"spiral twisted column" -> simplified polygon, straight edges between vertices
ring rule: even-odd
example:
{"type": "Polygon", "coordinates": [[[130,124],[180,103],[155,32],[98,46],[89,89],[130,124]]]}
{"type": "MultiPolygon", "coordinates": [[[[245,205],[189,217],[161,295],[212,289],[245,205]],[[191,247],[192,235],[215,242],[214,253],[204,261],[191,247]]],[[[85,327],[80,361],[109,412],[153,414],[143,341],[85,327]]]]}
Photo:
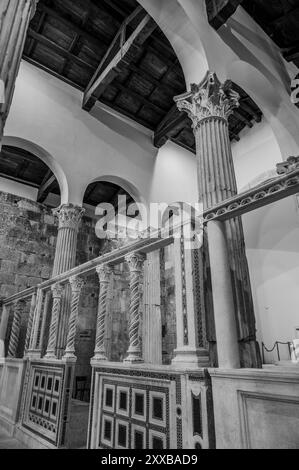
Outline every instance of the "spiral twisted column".
{"type": "Polygon", "coordinates": [[[5,124],[11,105],[16,79],[19,69],[29,23],[34,14],[38,0],[1,0],[0,5],[0,149],[5,124]]]}
{"type": "Polygon", "coordinates": [[[100,288],[99,295],[97,322],[96,333],[95,352],[94,359],[101,361],[106,361],[107,359],[105,344],[106,326],[106,321],[108,310],[108,297],[109,285],[111,277],[112,272],[112,268],[107,265],[102,265],[97,267],[97,272],[99,279],[100,288]]]}
{"type": "Polygon", "coordinates": [[[81,292],[84,285],[84,279],[78,276],[74,276],[69,279],[72,294],[71,305],[71,311],[69,319],[68,329],[67,342],[64,357],[71,358],[76,358],[75,353],[75,342],[77,327],[78,320],[79,304],[81,292]]]}
{"type": "MultiPolygon", "coordinates": [[[[75,267],[76,263],[77,239],[80,225],[82,217],[85,211],[82,207],[71,204],[67,204],[61,206],[53,211],[58,220],[58,231],[55,255],[52,277],[54,277],[75,267]]],[[[57,354],[60,359],[64,351],[67,339],[68,321],[71,304],[71,289],[69,285],[67,285],[63,294],[61,305],[61,311],[59,319],[59,329],[57,344],[57,354]]]]}
{"type": "MultiPolygon", "coordinates": [[[[5,305],[3,305],[2,310],[2,312],[0,324],[0,358],[4,358],[5,356],[5,342],[7,329],[10,311],[10,310],[9,306],[5,305]]],[[[0,300],[1,305],[2,307],[2,303],[0,300]]]]}
{"type": "Polygon", "coordinates": [[[13,321],[10,336],[8,351],[8,357],[15,358],[17,354],[18,345],[21,325],[21,321],[22,315],[24,311],[25,301],[21,300],[15,303],[15,304],[13,321]]]}
{"type": "Polygon", "coordinates": [[[141,289],[142,283],[142,276],[144,263],[146,258],[144,254],[136,253],[131,253],[126,258],[130,271],[130,313],[129,336],[129,344],[128,355],[124,361],[124,362],[129,363],[143,362],[140,338],[140,308],[142,297],[142,293],[141,289]]]}
{"type": "Polygon", "coordinates": [[[37,291],[35,291],[32,296],[31,300],[30,309],[26,334],[25,345],[25,354],[27,354],[28,350],[29,350],[31,337],[34,319],[34,316],[37,298],[37,291]]]}
{"type": "MultiPolygon", "coordinates": [[[[187,112],[192,121],[196,141],[199,195],[205,209],[209,208],[236,194],[237,188],[229,132],[228,118],[239,105],[239,95],[233,90],[231,81],[221,84],[215,73],[208,72],[201,84],[197,85],[191,85],[191,91],[175,98],[179,109],[187,112]]],[[[232,281],[234,304],[234,313],[237,325],[241,361],[242,367],[259,367],[261,364],[258,346],[256,340],[256,328],[248,265],[246,255],[243,228],[241,218],[236,218],[225,222],[225,235],[228,248],[228,259],[232,281]]],[[[209,337],[210,342],[214,342],[216,338],[209,337]]],[[[211,270],[217,270],[217,266],[211,266],[211,270]]],[[[208,261],[208,252],[205,257],[208,261]]],[[[214,310],[215,321],[217,316],[214,310]]],[[[217,338],[217,343],[222,339],[217,338]]],[[[207,310],[211,311],[211,305],[207,310]]],[[[213,291],[213,296],[217,295],[213,291]]]]}
{"type": "Polygon", "coordinates": [[[56,284],[51,287],[53,299],[52,314],[49,335],[47,350],[45,358],[55,359],[57,358],[56,353],[57,338],[58,334],[58,329],[59,317],[61,309],[61,301],[64,288],[62,284],[56,284]]]}

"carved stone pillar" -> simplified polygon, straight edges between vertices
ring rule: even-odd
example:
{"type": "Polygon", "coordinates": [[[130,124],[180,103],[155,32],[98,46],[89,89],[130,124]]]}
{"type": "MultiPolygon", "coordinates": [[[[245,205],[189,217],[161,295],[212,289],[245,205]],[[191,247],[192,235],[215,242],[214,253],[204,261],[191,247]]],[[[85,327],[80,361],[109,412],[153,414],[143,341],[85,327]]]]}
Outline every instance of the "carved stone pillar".
{"type": "Polygon", "coordinates": [[[162,329],[161,306],[161,283],[160,250],[148,253],[144,268],[144,290],[143,303],[144,307],[143,320],[143,355],[145,363],[158,364],[162,364],[162,329]]]}
{"type": "Polygon", "coordinates": [[[75,276],[69,279],[70,282],[72,295],[71,304],[71,311],[69,319],[67,341],[67,343],[64,357],[76,359],[75,352],[75,341],[78,321],[79,305],[80,297],[82,288],[84,284],[84,280],[79,276],[75,276]]]}
{"type": "Polygon", "coordinates": [[[204,326],[203,328],[204,316],[202,305],[203,290],[202,285],[202,278],[200,275],[200,253],[198,249],[189,247],[189,241],[185,240],[183,228],[177,235],[174,240],[175,289],[176,312],[177,347],[174,352],[175,356],[171,363],[177,367],[192,368],[209,367],[209,356],[205,344],[203,336],[204,326]]]}
{"type": "MultiPolygon", "coordinates": [[[[35,356],[40,357],[41,353],[41,350],[39,346],[40,332],[40,325],[42,313],[43,304],[44,300],[44,290],[38,289],[36,296],[34,309],[32,321],[32,325],[30,325],[31,320],[29,317],[29,323],[28,328],[30,328],[30,339],[28,339],[29,345],[26,349],[26,355],[31,356],[35,356]]],[[[27,329],[28,335],[29,333],[27,329]]],[[[27,337],[26,340],[27,342],[27,337]]]]}
{"type": "MultiPolygon", "coordinates": [[[[70,204],[68,205],[63,205],[53,211],[59,222],[55,256],[52,276],[54,277],[75,267],[76,261],[77,239],[80,223],[85,210],[81,207],[70,204]]],[[[67,329],[71,300],[71,290],[69,284],[66,288],[62,298],[61,314],[59,320],[59,333],[57,343],[57,350],[58,358],[62,356],[66,343],[67,329]]]]}
{"type": "Polygon", "coordinates": [[[57,359],[56,353],[58,330],[59,319],[61,308],[61,301],[64,287],[60,284],[56,284],[52,286],[53,303],[51,321],[48,341],[47,352],[45,357],[51,359],[57,359]]]}
{"type": "Polygon", "coordinates": [[[37,291],[35,291],[32,296],[31,301],[29,314],[27,327],[25,343],[25,355],[27,354],[30,347],[30,343],[33,326],[35,309],[36,308],[37,296],[37,291]]]}
{"type": "Polygon", "coordinates": [[[17,76],[20,64],[29,23],[34,14],[38,0],[1,0],[0,5],[0,89],[4,89],[3,96],[0,102],[0,151],[4,127],[8,115],[12,100],[15,85],[15,81],[17,76]]]}
{"type": "Polygon", "coordinates": [[[3,305],[0,326],[0,358],[4,358],[5,356],[5,342],[7,329],[9,317],[9,308],[7,305],[3,305]]]}
{"type": "Polygon", "coordinates": [[[130,313],[129,336],[129,344],[128,355],[124,361],[124,362],[129,363],[143,362],[140,338],[140,308],[142,296],[141,285],[142,287],[142,279],[143,267],[145,259],[145,255],[137,253],[131,253],[126,258],[126,262],[128,263],[130,271],[130,313]]]}
{"type": "MultiPolygon", "coordinates": [[[[205,210],[206,209],[236,194],[237,190],[229,133],[228,119],[234,108],[238,106],[239,95],[233,91],[229,81],[222,85],[215,74],[208,72],[206,77],[200,85],[191,85],[191,91],[175,98],[179,109],[187,112],[192,121],[196,140],[198,171],[198,182],[200,197],[205,210]]],[[[256,340],[256,328],[248,266],[246,255],[242,222],[240,218],[228,220],[225,224],[228,247],[233,290],[241,359],[242,367],[260,367],[261,363],[258,346],[256,340]]],[[[217,269],[217,266],[211,266],[211,269],[217,269]]]]}
{"type": "Polygon", "coordinates": [[[99,279],[99,297],[97,319],[96,333],[95,350],[95,354],[93,359],[99,361],[106,361],[107,359],[105,344],[106,329],[106,325],[108,310],[108,293],[109,285],[112,273],[112,269],[107,265],[101,265],[97,267],[97,272],[99,279]]]}
{"type": "Polygon", "coordinates": [[[25,302],[22,299],[21,301],[17,301],[15,304],[13,321],[11,330],[8,351],[8,357],[15,358],[17,354],[18,345],[21,325],[21,320],[24,309],[25,302]]]}

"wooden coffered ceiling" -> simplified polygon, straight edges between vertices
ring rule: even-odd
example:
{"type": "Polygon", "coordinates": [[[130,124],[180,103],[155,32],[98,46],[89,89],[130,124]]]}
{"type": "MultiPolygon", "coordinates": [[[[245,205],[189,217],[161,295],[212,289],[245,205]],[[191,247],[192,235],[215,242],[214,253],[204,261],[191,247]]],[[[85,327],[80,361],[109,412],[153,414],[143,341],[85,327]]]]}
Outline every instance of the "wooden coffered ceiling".
{"type": "MultiPolygon", "coordinates": [[[[83,109],[90,110],[97,100],[148,128],[154,131],[154,143],[158,148],[170,139],[188,150],[195,151],[195,143],[190,121],[186,114],[176,110],[173,100],[174,96],[183,93],[186,89],[183,72],[173,49],[160,29],[135,0],[40,0],[34,17],[30,25],[23,55],[24,59],[56,76],[84,92],[83,109]]],[[[242,129],[261,119],[262,113],[252,100],[242,90],[242,105],[230,120],[230,138],[238,140],[242,129]]]]}

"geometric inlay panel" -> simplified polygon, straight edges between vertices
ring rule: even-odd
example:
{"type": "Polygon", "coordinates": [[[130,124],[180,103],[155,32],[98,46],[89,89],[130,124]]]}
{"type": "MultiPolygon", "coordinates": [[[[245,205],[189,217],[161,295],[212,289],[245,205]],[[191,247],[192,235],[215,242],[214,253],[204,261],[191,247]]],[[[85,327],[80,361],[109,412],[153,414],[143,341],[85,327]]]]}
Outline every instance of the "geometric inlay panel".
{"type": "Polygon", "coordinates": [[[148,448],[155,449],[164,449],[169,448],[169,389],[166,387],[158,387],[127,382],[125,386],[116,379],[103,379],[102,384],[102,395],[101,399],[102,407],[101,420],[99,431],[98,447],[109,449],[126,449],[135,448],[144,449],[148,448]]]}
{"type": "Polygon", "coordinates": [[[60,419],[64,373],[64,367],[45,367],[32,366],[28,386],[23,425],[38,435],[56,444],[60,419]]]}

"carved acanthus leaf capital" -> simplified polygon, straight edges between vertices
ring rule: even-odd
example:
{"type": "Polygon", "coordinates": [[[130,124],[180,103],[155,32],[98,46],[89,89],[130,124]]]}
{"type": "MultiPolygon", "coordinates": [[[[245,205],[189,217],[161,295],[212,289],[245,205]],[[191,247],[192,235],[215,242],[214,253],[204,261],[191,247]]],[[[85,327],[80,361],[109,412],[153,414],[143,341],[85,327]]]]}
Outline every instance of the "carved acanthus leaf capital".
{"type": "Polygon", "coordinates": [[[61,298],[64,290],[64,288],[63,284],[58,283],[53,285],[52,285],[51,289],[53,296],[53,298],[61,298]]]}
{"type": "Polygon", "coordinates": [[[191,86],[191,91],[174,98],[178,108],[181,111],[185,111],[191,119],[195,130],[203,119],[211,117],[219,117],[227,120],[235,108],[239,107],[239,94],[233,90],[230,80],[226,82],[222,85],[215,73],[208,72],[205,78],[199,85],[193,84],[191,86]]]}
{"type": "Polygon", "coordinates": [[[59,228],[68,228],[78,230],[82,217],[85,213],[85,209],[79,206],[74,205],[70,204],[68,205],[63,205],[58,208],[53,210],[53,214],[58,218],[59,222],[59,228]]]}
{"type": "Polygon", "coordinates": [[[84,279],[82,277],[78,276],[74,276],[69,279],[69,280],[71,287],[72,292],[80,292],[85,283],[84,279]]]}
{"type": "Polygon", "coordinates": [[[129,253],[125,258],[125,259],[129,266],[130,272],[141,272],[143,268],[144,263],[146,259],[146,255],[142,253],[129,253]]]}
{"type": "Polygon", "coordinates": [[[109,283],[113,271],[111,267],[109,265],[105,264],[97,266],[96,270],[98,275],[100,284],[105,283],[109,283]]]}

